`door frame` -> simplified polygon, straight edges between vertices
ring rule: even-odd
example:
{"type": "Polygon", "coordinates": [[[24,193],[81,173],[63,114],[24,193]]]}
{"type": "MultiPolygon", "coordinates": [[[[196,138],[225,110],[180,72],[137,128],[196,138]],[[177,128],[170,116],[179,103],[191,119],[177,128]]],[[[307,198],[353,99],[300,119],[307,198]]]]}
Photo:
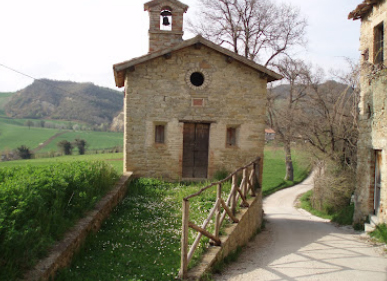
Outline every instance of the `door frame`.
{"type": "Polygon", "coordinates": [[[382,176],[381,172],[382,158],[382,150],[374,150],[374,155],[375,159],[374,166],[374,181],[373,188],[374,186],[373,203],[373,211],[375,215],[377,215],[379,211],[380,207],[381,195],[381,184],[382,176]]]}
{"type": "Polygon", "coordinates": [[[215,123],[212,121],[191,121],[186,120],[182,121],[179,121],[183,123],[183,127],[182,134],[183,132],[182,147],[182,158],[181,171],[181,175],[183,179],[204,179],[208,178],[209,165],[210,145],[210,137],[211,123],[215,123]],[[185,161],[184,160],[185,153],[184,136],[185,138],[184,131],[184,126],[187,124],[195,124],[195,135],[196,133],[196,128],[197,124],[203,124],[208,125],[207,148],[206,162],[206,166],[205,177],[184,177],[185,166],[184,165],[185,161]]]}

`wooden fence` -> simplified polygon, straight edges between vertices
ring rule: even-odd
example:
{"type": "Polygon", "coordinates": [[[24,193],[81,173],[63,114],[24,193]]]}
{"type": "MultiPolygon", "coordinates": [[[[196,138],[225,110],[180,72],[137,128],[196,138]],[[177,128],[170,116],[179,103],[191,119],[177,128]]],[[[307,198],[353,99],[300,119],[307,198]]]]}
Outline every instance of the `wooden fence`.
{"type": "Polygon", "coordinates": [[[259,186],[260,156],[253,161],[243,167],[239,168],[224,179],[220,181],[212,183],[195,193],[184,198],[182,206],[182,227],[181,250],[181,267],[179,273],[179,278],[183,279],[187,277],[188,266],[199,243],[201,238],[203,235],[209,238],[215,246],[221,246],[221,241],[219,236],[220,228],[227,215],[234,224],[239,222],[235,215],[237,206],[248,208],[247,196],[250,194],[253,198],[256,193],[256,187],[259,186]],[[194,197],[215,186],[217,187],[217,199],[209,213],[208,217],[204,221],[201,226],[196,225],[189,220],[189,200],[194,197]],[[226,201],[222,197],[222,187],[224,183],[230,180],[231,178],[231,189],[226,201]],[[190,228],[198,232],[196,238],[190,248],[188,244],[188,236],[189,228],[190,228]],[[212,233],[207,230],[206,229],[214,215],[215,216],[214,227],[214,232],[212,233]],[[237,180],[242,175],[242,179],[238,187],[237,180]]]}

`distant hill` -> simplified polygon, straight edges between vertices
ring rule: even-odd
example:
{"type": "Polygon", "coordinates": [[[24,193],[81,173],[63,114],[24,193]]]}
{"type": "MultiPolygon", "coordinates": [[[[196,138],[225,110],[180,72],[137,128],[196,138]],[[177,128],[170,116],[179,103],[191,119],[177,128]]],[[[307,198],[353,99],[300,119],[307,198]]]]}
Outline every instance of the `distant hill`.
{"type": "MultiPolygon", "coordinates": [[[[274,87],[270,90],[271,92],[271,96],[279,100],[287,98],[290,92],[290,85],[288,84],[282,84],[274,87]]],[[[338,91],[344,91],[347,87],[348,86],[344,84],[333,80],[328,80],[318,85],[321,88],[327,89],[331,88],[335,88],[338,91]]],[[[351,93],[351,90],[349,90],[349,93],[351,93]]]]}
{"type": "Polygon", "coordinates": [[[34,82],[34,83],[12,95],[10,99],[4,107],[5,114],[9,117],[16,118],[45,119],[71,120],[84,122],[94,125],[105,123],[110,124],[115,117],[123,110],[123,93],[110,89],[97,86],[91,83],[80,83],[65,81],[55,81],[46,79],[42,79],[34,82]]]}

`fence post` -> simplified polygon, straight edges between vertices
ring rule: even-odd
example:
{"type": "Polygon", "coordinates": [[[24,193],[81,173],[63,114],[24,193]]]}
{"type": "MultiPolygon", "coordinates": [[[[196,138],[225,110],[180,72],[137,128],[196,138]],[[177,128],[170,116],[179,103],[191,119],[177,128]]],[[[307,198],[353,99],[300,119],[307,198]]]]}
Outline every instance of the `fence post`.
{"type": "Polygon", "coordinates": [[[245,198],[247,198],[247,185],[248,177],[247,168],[243,169],[243,179],[245,179],[244,182],[242,190],[242,192],[245,198]]]}
{"type": "Polygon", "coordinates": [[[188,233],[189,229],[188,225],[189,219],[189,201],[184,199],[183,198],[182,213],[182,228],[181,249],[181,266],[179,274],[179,278],[183,279],[187,277],[188,265],[188,233]]]}
{"type": "Polygon", "coordinates": [[[231,200],[231,210],[234,216],[236,213],[236,203],[237,205],[236,198],[236,192],[237,192],[236,188],[237,182],[237,178],[235,174],[232,177],[232,184],[231,188],[232,192],[230,202],[231,200]]]}
{"type": "MultiPolygon", "coordinates": [[[[221,211],[221,204],[220,204],[219,205],[218,210],[216,212],[215,225],[214,236],[217,238],[219,238],[220,227],[221,211]]],[[[222,192],[222,185],[223,184],[219,183],[217,189],[217,201],[221,202],[220,201],[222,192]]]]}

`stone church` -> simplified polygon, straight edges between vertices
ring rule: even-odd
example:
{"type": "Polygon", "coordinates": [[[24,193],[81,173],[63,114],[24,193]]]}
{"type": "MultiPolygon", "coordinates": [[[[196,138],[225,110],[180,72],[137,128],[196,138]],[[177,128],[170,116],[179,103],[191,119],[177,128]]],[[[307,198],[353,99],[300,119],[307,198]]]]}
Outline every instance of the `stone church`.
{"type": "Polygon", "coordinates": [[[387,44],[384,36],[387,26],[387,0],[365,0],[353,11],[349,15],[349,19],[357,20],[361,20],[360,50],[362,55],[361,62],[361,88],[359,108],[360,117],[358,123],[359,128],[357,178],[357,185],[355,193],[355,207],[354,222],[358,223],[366,221],[369,216],[375,223],[387,223],[387,107],[387,71],[386,67],[387,49],[387,44]]]}
{"type": "Polygon", "coordinates": [[[266,93],[268,82],[279,80],[282,76],[266,68],[198,36],[189,40],[183,41],[183,17],[189,6],[175,0],[154,0],[144,4],[144,8],[149,14],[149,51],[146,55],[113,65],[116,87],[124,87],[124,118],[125,122],[124,135],[124,171],[132,171],[135,176],[158,177],[171,180],[212,178],[216,172],[225,170],[231,172],[258,157],[263,158],[265,139],[266,93]]]}

